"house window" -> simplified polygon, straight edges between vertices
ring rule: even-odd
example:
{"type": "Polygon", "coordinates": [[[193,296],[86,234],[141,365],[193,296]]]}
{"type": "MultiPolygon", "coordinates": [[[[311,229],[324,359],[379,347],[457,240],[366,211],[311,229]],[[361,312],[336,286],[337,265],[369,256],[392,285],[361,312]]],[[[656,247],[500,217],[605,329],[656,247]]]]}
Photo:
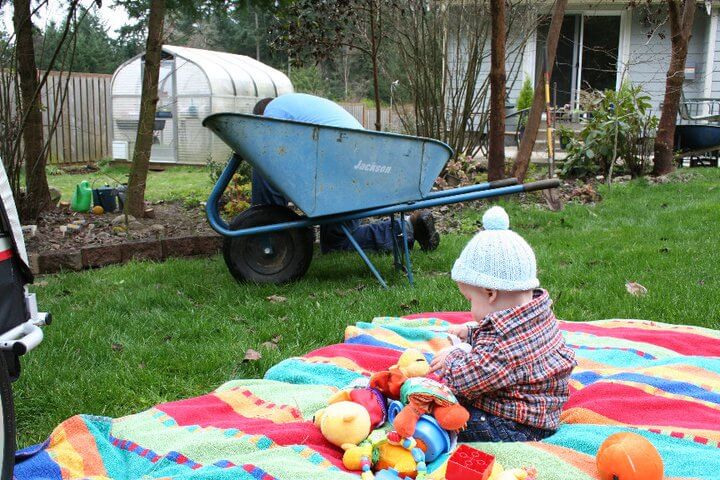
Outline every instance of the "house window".
{"type": "MultiPolygon", "coordinates": [[[[576,107],[580,90],[602,90],[615,88],[618,76],[618,60],[620,47],[621,15],[613,13],[599,15],[580,13],[565,16],[563,22],[557,48],[551,83],[551,95],[558,106],[570,105],[576,107]]],[[[536,69],[536,78],[544,73],[546,47],[549,25],[549,19],[539,25],[537,32],[536,69]]]]}

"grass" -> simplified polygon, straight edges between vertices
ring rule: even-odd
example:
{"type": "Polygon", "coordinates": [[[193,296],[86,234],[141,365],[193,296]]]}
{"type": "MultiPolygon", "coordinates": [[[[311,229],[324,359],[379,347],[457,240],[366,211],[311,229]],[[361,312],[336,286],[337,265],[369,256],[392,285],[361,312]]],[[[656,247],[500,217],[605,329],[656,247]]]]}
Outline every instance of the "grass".
{"type": "MultiPolygon", "coordinates": [[[[146,200],[150,201],[167,200],[165,201],[191,199],[206,200],[212,187],[208,171],[203,167],[171,167],[163,171],[149,171],[147,180],[148,188],[146,192],[146,200]]],[[[48,181],[50,185],[59,189],[62,193],[62,200],[70,201],[76,185],[83,180],[88,180],[92,186],[96,187],[108,184],[112,186],[122,183],[126,183],[130,169],[129,165],[113,165],[103,167],[97,172],[92,173],[48,175],[48,181]]],[[[55,169],[53,173],[60,170],[55,169]]]]}
{"type": "MultiPolygon", "coordinates": [[[[59,422],[79,412],[117,417],[145,409],[157,403],[202,394],[230,379],[260,377],[270,367],[281,360],[342,339],[344,326],[380,315],[400,315],[412,312],[466,309],[466,303],[446,273],[476,227],[482,212],[469,208],[462,213],[462,233],[444,236],[438,251],[413,255],[417,284],[414,289],[391,270],[391,258],[373,257],[392,286],[388,291],[379,288],[355,254],[318,255],[303,281],[285,286],[236,284],[227,272],[221,257],[153,263],[134,263],[91,271],[48,276],[36,288],[42,308],[52,312],[56,320],[47,330],[43,344],[24,358],[24,373],[15,386],[19,441],[21,446],[43,441],[59,422]],[[258,361],[242,362],[247,348],[259,350],[264,356],[258,361]],[[280,335],[279,349],[264,350],[260,344],[280,335]],[[287,301],[274,304],[265,297],[282,295],[287,301]]],[[[635,318],[720,328],[720,258],[717,221],[720,216],[720,171],[694,169],[692,181],[652,186],[643,180],[601,189],[604,200],[595,206],[571,204],[558,213],[533,205],[504,200],[514,229],[527,238],[537,253],[540,280],[556,300],[555,311],[559,318],[581,321],[618,317],[635,318]],[[637,298],[626,293],[624,285],[629,279],[648,287],[648,296],[637,298]]]]}

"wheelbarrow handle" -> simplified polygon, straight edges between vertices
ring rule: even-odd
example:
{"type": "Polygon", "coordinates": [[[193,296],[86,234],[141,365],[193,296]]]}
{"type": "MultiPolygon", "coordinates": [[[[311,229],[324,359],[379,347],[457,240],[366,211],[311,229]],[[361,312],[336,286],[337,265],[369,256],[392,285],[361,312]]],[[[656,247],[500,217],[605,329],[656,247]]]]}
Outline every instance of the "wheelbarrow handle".
{"type": "Polygon", "coordinates": [[[546,180],[542,180],[525,184],[523,184],[523,190],[526,192],[548,189],[557,188],[560,186],[560,181],[557,179],[548,179],[546,180]]]}
{"type": "Polygon", "coordinates": [[[236,171],[242,160],[237,154],[233,154],[228,161],[226,166],[217,181],[208,199],[206,206],[206,213],[211,227],[219,233],[224,234],[229,230],[229,225],[221,218],[219,210],[219,202],[223,194],[236,171]]]}
{"type": "Polygon", "coordinates": [[[423,197],[426,199],[435,199],[467,193],[482,191],[517,185],[518,182],[516,178],[509,178],[496,181],[489,182],[463,187],[451,189],[434,191],[423,197]]]}

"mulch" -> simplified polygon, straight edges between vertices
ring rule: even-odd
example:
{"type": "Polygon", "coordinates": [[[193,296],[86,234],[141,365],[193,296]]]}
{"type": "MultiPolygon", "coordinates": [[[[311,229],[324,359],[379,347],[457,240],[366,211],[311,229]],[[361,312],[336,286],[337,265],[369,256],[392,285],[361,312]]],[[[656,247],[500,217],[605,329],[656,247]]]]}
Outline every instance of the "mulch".
{"type": "Polygon", "coordinates": [[[127,232],[114,232],[112,222],[121,212],[106,213],[101,215],[73,212],[66,208],[59,208],[43,213],[37,223],[37,230],[35,236],[25,235],[26,246],[29,253],[64,251],[78,251],[85,247],[118,245],[134,241],[150,240],[198,235],[209,235],[214,233],[207,221],[204,210],[200,207],[187,208],[179,202],[160,202],[149,206],[154,210],[154,218],[140,218],[131,224],[127,232]],[[86,222],[77,233],[62,233],[60,227],[79,220],[86,222]]]}
{"type": "Polygon", "coordinates": [[[38,221],[35,236],[26,232],[25,237],[31,269],[37,274],[47,274],[65,271],[76,271],[125,263],[132,260],[162,261],[172,257],[187,257],[213,255],[219,252],[222,244],[222,238],[210,228],[202,208],[187,208],[180,202],[159,202],[149,206],[154,210],[153,218],[139,218],[126,222],[124,216],[119,211],[100,215],[73,212],[65,206],[42,214],[38,221]],[[67,227],[73,223],[81,227],[75,231],[67,227]]]}

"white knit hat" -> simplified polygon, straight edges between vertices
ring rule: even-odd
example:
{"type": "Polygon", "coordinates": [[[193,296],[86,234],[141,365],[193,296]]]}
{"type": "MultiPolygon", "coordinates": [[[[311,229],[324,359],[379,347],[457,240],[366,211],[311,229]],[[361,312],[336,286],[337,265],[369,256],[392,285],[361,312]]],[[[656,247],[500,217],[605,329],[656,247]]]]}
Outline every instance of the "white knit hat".
{"type": "Polygon", "coordinates": [[[454,264],[452,274],[452,280],[474,286],[507,291],[530,290],[539,286],[536,270],[536,260],[532,248],[522,237],[509,229],[509,216],[502,207],[494,206],[483,215],[483,230],[476,234],[466,246],[454,264]]]}

